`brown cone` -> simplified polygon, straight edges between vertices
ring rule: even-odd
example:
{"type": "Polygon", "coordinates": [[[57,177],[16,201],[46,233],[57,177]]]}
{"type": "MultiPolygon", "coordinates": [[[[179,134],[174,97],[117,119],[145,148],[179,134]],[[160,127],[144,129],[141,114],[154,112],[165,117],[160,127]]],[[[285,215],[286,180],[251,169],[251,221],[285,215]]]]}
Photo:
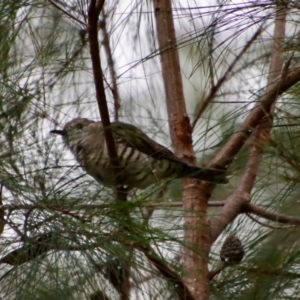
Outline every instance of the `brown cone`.
{"type": "Polygon", "coordinates": [[[245,253],[243,247],[242,243],[238,237],[234,235],[229,235],[226,239],[223,244],[221,249],[220,256],[221,260],[231,264],[236,264],[242,261],[243,258],[245,253]]]}

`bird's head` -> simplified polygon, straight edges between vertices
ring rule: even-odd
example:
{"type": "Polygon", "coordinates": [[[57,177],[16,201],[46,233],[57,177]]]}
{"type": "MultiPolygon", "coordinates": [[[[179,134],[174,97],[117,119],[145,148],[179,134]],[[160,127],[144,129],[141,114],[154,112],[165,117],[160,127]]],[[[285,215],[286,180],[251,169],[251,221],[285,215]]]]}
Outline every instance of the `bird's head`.
{"type": "Polygon", "coordinates": [[[61,135],[64,139],[67,144],[74,141],[74,142],[81,139],[86,136],[87,127],[91,124],[95,123],[94,121],[84,118],[76,118],[72,120],[65,124],[63,130],[51,130],[50,133],[55,134],[61,135]]]}

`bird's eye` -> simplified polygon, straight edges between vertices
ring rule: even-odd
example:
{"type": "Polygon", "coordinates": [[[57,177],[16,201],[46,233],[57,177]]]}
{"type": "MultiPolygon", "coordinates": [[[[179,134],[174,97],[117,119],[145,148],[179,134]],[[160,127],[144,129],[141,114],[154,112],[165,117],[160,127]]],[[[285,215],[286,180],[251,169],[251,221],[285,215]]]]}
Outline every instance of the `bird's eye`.
{"type": "Polygon", "coordinates": [[[80,123],[76,125],[76,128],[79,129],[83,129],[83,124],[80,124],[80,123]]]}

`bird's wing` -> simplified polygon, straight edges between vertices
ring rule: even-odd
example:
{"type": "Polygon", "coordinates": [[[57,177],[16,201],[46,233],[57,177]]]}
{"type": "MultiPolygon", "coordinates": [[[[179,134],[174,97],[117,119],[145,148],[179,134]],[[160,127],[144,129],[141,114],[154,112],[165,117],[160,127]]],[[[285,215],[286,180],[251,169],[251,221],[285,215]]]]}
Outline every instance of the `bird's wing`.
{"type": "MultiPolygon", "coordinates": [[[[138,128],[132,125],[120,122],[115,122],[111,124],[111,127],[116,143],[126,145],[127,147],[131,147],[156,159],[165,159],[180,163],[186,165],[190,165],[179,158],[171,151],[165,147],[150,138],[138,128]]],[[[190,166],[189,173],[191,173],[193,169],[196,173],[200,171],[200,175],[192,178],[194,178],[207,181],[224,183],[228,182],[223,170],[207,169],[203,169],[196,167],[190,166]]]]}
{"type": "Polygon", "coordinates": [[[186,163],[175,155],[174,153],[165,147],[150,138],[142,131],[138,128],[132,125],[125,123],[119,122],[115,122],[111,124],[111,128],[114,136],[114,138],[117,144],[124,144],[129,147],[131,147],[152,157],[156,159],[166,159],[171,160],[182,163],[186,163]]]}

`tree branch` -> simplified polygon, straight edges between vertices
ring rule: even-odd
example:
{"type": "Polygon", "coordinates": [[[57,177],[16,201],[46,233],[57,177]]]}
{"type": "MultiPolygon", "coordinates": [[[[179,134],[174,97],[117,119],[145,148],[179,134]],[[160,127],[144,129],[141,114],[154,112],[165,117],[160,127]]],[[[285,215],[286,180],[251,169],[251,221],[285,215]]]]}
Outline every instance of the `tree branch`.
{"type": "Polygon", "coordinates": [[[242,147],[251,134],[253,129],[257,125],[261,118],[265,115],[265,111],[269,110],[270,107],[276,99],[294,85],[300,80],[300,64],[297,64],[296,66],[287,72],[285,78],[280,77],[282,76],[277,77],[273,90],[265,93],[257,100],[258,104],[252,110],[241,126],[238,128],[229,140],[210,163],[208,167],[216,166],[225,167],[232,162],[235,156],[239,151],[242,147]]]}
{"type": "MultiPolygon", "coordinates": [[[[269,138],[269,145],[273,147],[277,151],[278,155],[282,157],[292,168],[299,173],[300,172],[300,168],[298,162],[290,157],[289,156],[289,152],[287,152],[291,149],[287,150],[285,147],[284,149],[282,144],[281,143],[279,147],[278,144],[275,140],[274,140],[271,138],[269,138]]],[[[297,126],[299,126],[298,123],[297,126]]]]}
{"type": "MultiPolygon", "coordinates": [[[[230,164],[251,134],[254,127],[258,124],[260,120],[270,108],[274,101],[276,101],[277,97],[281,95],[294,85],[300,80],[300,64],[297,64],[294,68],[288,71],[284,77],[280,76],[277,77],[274,84],[273,89],[265,93],[258,99],[258,103],[255,108],[251,111],[246,119],[225,145],[214,158],[208,166],[211,167],[215,167],[224,168],[230,164]]],[[[202,197],[204,197],[208,202],[213,186],[213,184],[206,182],[201,182],[202,197]]],[[[241,206],[247,203],[243,201],[236,205],[230,201],[226,200],[225,206],[235,207],[236,211],[231,216],[226,223],[230,222],[234,220],[233,215],[237,216],[241,211],[241,206]]],[[[246,200],[250,197],[241,195],[235,195],[236,199],[242,199],[246,200]]],[[[218,232],[216,237],[213,233],[212,243],[219,234],[218,232]]],[[[228,198],[232,200],[232,196],[228,198]]],[[[211,228],[215,225],[211,224],[211,228]]]]}
{"type": "Polygon", "coordinates": [[[250,273],[254,273],[260,275],[278,276],[283,277],[289,278],[293,279],[300,278],[300,274],[289,272],[284,271],[280,270],[268,270],[260,268],[250,268],[241,266],[237,266],[236,269],[250,273]]]}
{"type": "Polygon", "coordinates": [[[272,53],[267,87],[263,95],[257,99],[257,104],[240,127],[216,156],[209,165],[220,165],[224,167],[225,165],[230,163],[252,133],[252,131],[271,108],[276,99],[280,96],[300,80],[300,63],[290,70],[285,70],[285,74],[282,74],[283,60],[286,16],[287,12],[287,7],[283,5],[282,7],[279,1],[278,8],[277,6],[274,33],[274,40],[272,48],[272,53]]]}
{"type": "MultiPolygon", "coordinates": [[[[81,210],[101,210],[111,207],[111,204],[78,204],[70,206],[67,204],[64,206],[51,205],[39,204],[21,204],[17,205],[0,205],[0,210],[7,211],[11,212],[17,210],[32,210],[34,209],[50,211],[55,211],[60,213],[71,217],[76,219],[81,222],[85,223],[88,220],[78,215],[73,213],[73,210],[77,212],[81,210]]],[[[160,208],[158,209],[176,207],[182,208],[183,203],[181,200],[176,202],[162,202],[146,203],[138,204],[138,207],[160,208]]],[[[219,207],[225,205],[225,200],[220,200],[218,201],[212,201],[208,203],[208,207],[219,207]]]]}
{"type": "MultiPolygon", "coordinates": [[[[101,65],[99,44],[98,35],[98,25],[99,15],[102,9],[104,4],[104,0],[91,0],[88,10],[88,27],[87,25],[89,41],[91,58],[96,92],[96,96],[100,113],[101,119],[104,129],[105,140],[110,160],[110,163],[113,168],[114,174],[114,180],[118,183],[118,176],[122,170],[118,158],[116,148],[111,128],[110,127],[110,121],[107,103],[103,81],[103,75],[101,65]]],[[[121,186],[116,192],[116,198],[122,201],[126,201],[126,194],[121,186]]]]}
{"type": "MultiPolygon", "coordinates": [[[[111,164],[114,167],[119,167],[118,159],[114,141],[112,133],[110,126],[110,121],[106,98],[103,81],[103,75],[101,65],[99,44],[98,35],[98,22],[100,10],[99,9],[99,2],[95,0],[91,0],[90,5],[88,11],[88,27],[87,25],[92,65],[96,92],[96,96],[100,113],[102,123],[104,127],[105,139],[107,146],[111,164]],[[98,4],[96,6],[96,1],[98,4]]],[[[104,4],[104,1],[101,2],[104,4]]]]}
{"type": "MultiPolygon", "coordinates": [[[[190,164],[196,164],[196,159],[192,144],[192,132],[184,98],[179,57],[177,50],[177,46],[171,0],[153,0],[154,7],[158,41],[160,49],[161,65],[164,84],[166,95],[166,101],[170,133],[175,154],[182,158],[190,164]]],[[[184,220],[184,242],[190,245],[201,245],[201,254],[197,253],[189,247],[184,248],[183,262],[185,278],[186,283],[194,297],[199,300],[206,300],[209,298],[208,269],[207,263],[209,250],[209,239],[208,222],[206,217],[207,205],[207,201],[201,201],[198,196],[201,192],[198,181],[189,179],[183,181],[182,187],[183,193],[183,206],[185,211],[184,220]]]]}
{"type": "Polygon", "coordinates": [[[285,224],[294,225],[300,225],[300,218],[298,217],[289,216],[282,214],[270,212],[256,205],[251,203],[248,203],[244,205],[243,210],[242,212],[246,213],[250,213],[269,220],[285,224]]]}
{"type": "Polygon", "coordinates": [[[209,276],[209,281],[213,280],[215,276],[216,276],[222,272],[227,266],[228,268],[228,266],[225,262],[221,261],[219,265],[216,269],[209,271],[208,278],[209,276]]]}
{"type": "Polygon", "coordinates": [[[165,263],[155,252],[150,246],[138,246],[138,249],[144,253],[144,254],[148,259],[164,277],[172,283],[177,293],[178,297],[178,299],[183,300],[195,300],[194,296],[193,296],[184,282],[181,276],[174,270],[165,263]]]}
{"type": "Polygon", "coordinates": [[[242,208],[244,204],[250,201],[250,198],[248,194],[242,193],[242,192],[238,190],[232,195],[226,199],[225,204],[222,208],[218,215],[214,217],[210,220],[211,228],[211,235],[210,233],[211,239],[211,243],[213,243],[218,237],[221,232],[241,213],[242,213],[242,208]]]}
{"type": "Polygon", "coordinates": [[[268,142],[269,137],[273,122],[273,117],[275,106],[275,102],[279,95],[277,92],[282,86],[278,85],[277,78],[279,77],[281,82],[284,77],[282,73],[283,65],[283,55],[285,31],[287,9],[283,9],[279,6],[276,11],[273,48],[269,70],[268,83],[265,93],[265,95],[273,94],[272,101],[266,99],[267,103],[271,102],[262,110],[260,122],[252,133],[252,137],[249,144],[249,148],[250,148],[248,161],[243,175],[238,188],[234,194],[226,204],[222,208],[219,214],[211,220],[211,235],[212,241],[215,241],[219,235],[235,218],[242,210],[242,206],[250,201],[251,197],[250,196],[258,173],[263,151],[268,142]],[[232,202],[236,200],[236,204],[232,202]]]}
{"type": "MultiPolygon", "coordinates": [[[[103,81],[103,75],[101,65],[99,45],[98,34],[98,26],[99,16],[104,4],[104,0],[91,0],[88,10],[88,32],[92,65],[96,91],[96,95],[102,123],[104,128],[104,135],[111,166],[113,167],[114,179],[118,184],[118,176],[122,171],[118,158],[117,151],[110,125],[110,121],[107,103],[103,81]]],[[[120,300],[128,300],[130,296],[129,284],[129,276],[122,286],[122,290],[120,293],[120,300]]],[[[127,193],[123,187],[117,187],[115,194],[117,200],[126,202],[127,198],[127,193]]],[[[130,265],[126,265],[126,270],[129,272],[130,265]]]]}
{"type": "Polygon", "coordinates": [[[67,16],[73,20],[84,26],[86,26],[86,24],[82,21],[64,9],[59,5],[53,1],[52,0],[48,0],[51,4],[52,5],[58,10],[60,11],[67,16]]]}

